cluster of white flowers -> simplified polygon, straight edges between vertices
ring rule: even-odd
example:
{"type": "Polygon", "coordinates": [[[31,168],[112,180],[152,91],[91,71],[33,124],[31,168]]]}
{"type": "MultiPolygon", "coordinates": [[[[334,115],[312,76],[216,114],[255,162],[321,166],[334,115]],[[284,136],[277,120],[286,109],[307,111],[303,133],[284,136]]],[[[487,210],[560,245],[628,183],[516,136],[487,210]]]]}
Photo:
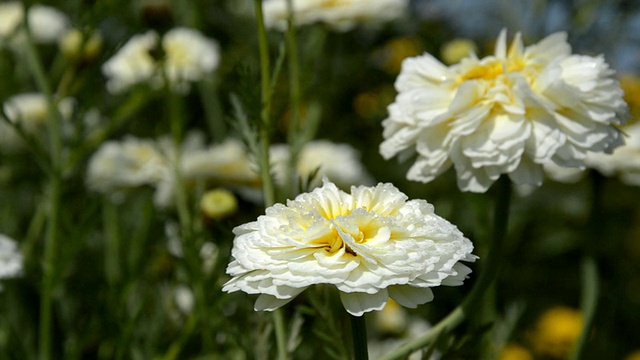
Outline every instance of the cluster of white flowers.
{"type": "MultiPolygon", "coordinates": [[[[295,22],[297,26],[310,24],[318,22],[327,24],[331,28],[337,31],[348,31],[360,24],[376,24],[394,20],[401,17],[406,11],[409,1],[405,0],[292,0],[295,22]]],[[[265,27],[286,30],[288,18],[287,0],[265,0],[263,4],[265,27]]]]}
{"type": "MultiPolygon", "coordinates": [[[[34,135],[46,128],[50,118],[47,100],[44,94],[40,93],[23,93],[8,98],[3,105],[3,111],[9,121],[17,125],[27,134],[34,135]]],[[[20,148],[23,144],[20,137],[13,127],[7,124],[0,118],[0,149],[7,151],[12,151],[20,148]]],[[[64,98],[58,102],[57,108],[63,120],[69,120],[72,116],[75,105],[75,100],[71,98],[64,98]]]]}
{"type": "MultiPolygon", "coordinates": [[[[375,182],[361,163],[359,152],[349,144],[339,144],[324,140],[316,140],[303,145],[296,162],[296,175],[304,179],[308,179],[314,171],[317,171],[309,186],[313,188],[321,185],[323,177],[326,177],[343,189],[353,185],[371,185],[375,182]]],[[[287,178],[290,174],[290,150],[288,146],[283,144],[276,144],[271,147],[270,152],[271,170],[277,184],[282,185],[287,184],[287,178]]]]}
{"type": "MultiPolygon", "coordinates": [[[[69,28],[69,22],[68,18],[65,14],[54,8],[36,4],[28,8],[27,19],[29,30],[34,41],[40,43],[54,43],[60,39],[69,28]]],[[[9,43],[12,47],[17,48],[24,42],[26,38],[24,33],[20,28],[24,19],[25,13],[24,3],[20,1],[11,1],[0,4],[0,44],[5,43],[9,43]]]]}
{"type": "Polygon", "coordinates": [[[226,292],[243,291],[250,294],[260,294],[255,304],[255,310],[273,310],[289,302],[308,287],[315,284],[332,284],[339,290],[342,303],[348,312],[358,317],[369,311],[382,309],[390,297],[403,306],[413,307],[433,300],[432,288],[441,285],[460,285],[471,270],[459,261],[474,261],[476,257],[472,255],[473,245],[455,226],[435,214],[433,206],[423,200],[410,200],[391,184],[379,184],[373,187],[352,187],[350,194],[340,190],[326,179],[324,185],[309,193],[301,194],[293,200],[267,208],[266,213],[255,221],[236,227],[233,231],[236,236],[232,252],[233,259],[226,270],[233,277],[222,287],[226,292]]]}
{"type": "Polygon", "coordinates": [[[612,77],[613,73],[600,55],[596,57],[572,55],[565,33],[557,33],[549,36],[533,46],[524,47],[518,33],[508,49],[506,43],[506,32],[502,31],[498,39],[495,54],[481,59],[471,56],[452,66],[445,66],[429,54],[406,59],[395,85],[399,93],[389,108],[389,117],[383,122],[385,139],[380,148],[381,154],[387,159],[397,155],[402,159],[418,155],[407,175],[408,179],[427,183],[453,166],[457,172],[458,186],[464,191],[485,192],[501,174],[507,174],[517,184],[541,185],[543,177],[543,164],[550,162],[567,167],[582,167],[588,152],[609,152],[622,143],[620,132],[614,125],[620,124],[628,110],[619,83],[612,77]]]}
{"type": "MultiPolygon", "coordinates": [[[[23,265],[23,259],[16,242],[12,239],[0,233],[0,279],[4,279],[16,277],[22,275],[23,265]]],[[[0,290],[2,290],[1,284],[0,286],[0,290]]]]}
{"type": "Polygon", "coordinates": [[[190,83],[201,80],[217,68],[220,60],[219,48],[217,43],[212,39],[206,37],[196,30],[188,28],[178,27],[169,31],[162,37],[161,48],[163,54],[158,60],[151,54],[158,49],[160,39],[158,34],[152,30],[134,36],[111,58],[103,65],[102,70],[104,74],[108,79],[107,88],[111,93],[119,93],[128,89],[136,84],[147,83],[155,87],[161,86],[165,78],[174,91],[183,92],[189,91],[190,83]]]}
{"type": "Polygon", "coordinates": [[[163,208],[170,206],[174,203],[176,180],[172,164],[177,161],[184,181],[190,183],[202,180],[210,184],[236,186],[254,186],[259,184],[246,150],[240,141],[229,139],[222,143],[206,147],[201,133],[190,133],[185,140],[179,152],[176,152],[172,140],[166,136],[156,140],[135,138],[130,135],[121,141],[109,141],[103,144],[89,160],[86,183],[90,189],[113,196],[115,200],[121,200],[126,190],[142,186],[150,186],[155,188],[154,201],[156,205],[163,208]],[[180,159],[174,157],[179,153],[180,159]]]}
{"type": "MultiPolygon", "coordinates": [[[[113,195],[119,200],[127,189],[148,185],[155,188],[154,203],[163,208],[173,206],[177,181],[171,164],[176,160],[179,164],[181,176],[186,185],[202,182],[210,186],[225,186],[238,191],[249,200],[259,201],[260,196],[255,194],[261,183],[257,171],[257,167],[242,142],[231,137],[221,143],[206,146],[202,134],[192,132],[181,147],[179,161],[173,157],[176,152],[172,141],[166,137],[155,140],[144,140],[129,136],[122,141],[108,141],[90,159],[87,176],[87,186],[95,191],[113,195]]],[[[359,153],[348,144],[337,144],[323,140],[309,142],[302,149],[297,162],[296,170],[298,175],[305,178],[317,169],[317,174],[310,186],[315,187],[320,185],[322,177],[326,177],[345,188],[357,184],[372,184],[373,180],[359,160],[359,153]]],[[[270,152],[273,175],[278,185],[284,186],[289,175],[289,164],[290,156],[288,145],[272,145],[270,152]]]]}

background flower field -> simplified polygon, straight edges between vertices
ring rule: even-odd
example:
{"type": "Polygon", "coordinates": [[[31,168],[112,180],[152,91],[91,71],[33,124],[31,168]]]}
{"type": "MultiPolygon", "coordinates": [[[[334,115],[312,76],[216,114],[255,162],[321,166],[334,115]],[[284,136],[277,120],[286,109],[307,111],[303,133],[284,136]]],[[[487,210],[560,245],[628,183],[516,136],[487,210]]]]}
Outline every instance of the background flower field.
{"type": "MultiPolygon", "coordinates": [[[[271,313],[254,311],[255,295],[223,292],[234,239],[233,228],[256,220],[272,202],[282,203],[321,185],[323,175],[347,192],[351,186],[391,183],[411,199],[425,199],[472,242],[477,261],[465,264],[473,270],[462,286],[433,288],[434,300],[411,310],[389,301],[384,310],[366,313],[370,358],[375,358],[424,333],[463,301],[481,273],[493,237],[494,199],[500,190],[496,183],[485,193],[461,192],[453,168],[426,184],[406,179],[412,161],[385,160],[380,153],[387,108],[398,95],[394,86],[404,59],[428,53],[450,66],[474,50],[480,58],[492,54],[501,29],[507,29],[508,43],[519,30],[527,46],[556,31],[566,31],[573,53],[595,56],[603,54],[625,93],[630,115],[626,119],[627,146],[616,159],[593,157],[582,171],[548,168],[542,186],[513,186],[500,272],[486,299],[460,326],[436,338],[435,345],[416,355],[437,359],[569,359],[587,311],[594,316],[581,359],[640,359],[640,135],[636,129],[640,115],[640,5],[632,1],[511,1],[413,0],[402,12],[374,23],[322,17],[295,27],[295,33],[283,28],[267,29],[269,124],[265,127],[264,59],[260,59],[260,39],[252,1],[96,0],[94,1],[0,2],[0,339],[0,359],[270,359],[282,355],[271,313]],[[598,267],[598,308],[585,310],[581,261],[586,248],[598,267]],[[274,185],[273,198],[265,195],[264,167],[266,154],[274,185]]],[[[288,357],[296,359],[351,358],[352,347],[349,320],[334,286],[314,285],[281,309],[288,357]]]]}

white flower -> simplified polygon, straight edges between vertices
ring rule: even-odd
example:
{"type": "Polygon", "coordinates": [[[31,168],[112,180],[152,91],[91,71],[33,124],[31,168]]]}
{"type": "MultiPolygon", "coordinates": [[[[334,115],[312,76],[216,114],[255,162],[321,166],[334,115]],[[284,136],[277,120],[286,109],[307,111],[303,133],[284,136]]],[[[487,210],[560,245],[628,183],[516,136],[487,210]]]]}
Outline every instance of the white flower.
{"type": "Polygon", "coordinates": [[[159,150],[156,143],[150,140],[138,139],[134,137],[127,137],[122,142],[112,141],[105,142],[90,159],[87,172],[87,184],[90,189],[103,193],[110,194],[116,197],[120,196],[120,190],[145,185],[155,185],[167,177],[170,170],[166,159],[159,150]]]}
{"type": "Polygon", "coordinates": [[[67,15],[56,9],[48,6],[34,5],[29,8],[28,19],[29,28],[33,37],[36,42],[47,43],[55,43],[64,35],[69,28],[69,21],[67,15]]]}
{"type": "MultiPolygon", "coordinates": [[[[219,144],[212,145],[207,148],[195,138],[196,134],[190,134],[183,144],[180,154],[179,164],[183,182],[187,185],[199,182],[217,186],[224,185],[232,188],[259,185],[259,178],[255,172],[244,145],[238,140],[230,138],[219,144]]],[[[155,204],[159,207],[168,207],[175,203],[175,189],[178,184],[172,171],[158,186],[154,199],[155,204]]],[[[170,143],[162,140],[166,154],[170,143]]]]}
{"type": "MultiPolygon", "coordinates": [[[[352,29],[360,23],[380,23],[390,21],[401,17],[407,8],[409,1],[405,0],[292,0],[296,25],[304,25],[319,22],[325,23],[336,31],[347,31],[352,29]]],[[[287,0],[268,0],[263,2],[264,19],[266,27],[286,30],[288,17],[287,6],[287,0]]]]}
{"type": "MultiPolygon", "coordinates": [[[[3,106],[4,111],[10,121],[16,123],[20,123],[24,130],[29,131],[34,131],[38,128],[48,123],[50,116],[46,96],[41,93],[22,93],[7,99],[3,106]]],[[[72,114],[75,101],[70,98],[65,98],[58,102],[58,110],[63,119],[70,119],[72,114]]]]}
{"type": "Polygon", "coordinates": [[[23,266],[23,258],[15,241],[5,235],[0,234],[0,279],[3,279],[16,277],[22,274],[23,266]]]}
{"type": "MultiPolygon", "coordinates": [[[[34,135],[46,129],[50,119],[47,101],[46,97],[40,93],[24,93],[10,97],[3,105],[3,110],[9,121],[20,126],[23,131],[29,134],[34,135]]],[[[7,151],[14,151],[19,149],[24,145],[20,136],[13,127],[10,126],[0,119],[0,149],[7,151]]],[[[58,102],[57,107],[63,121],[68,121],[72,116],[75,103],[75,100],[71,98],[64,98],[58,102]]]]}
{"type": "Polygon", "coordinates": [[[198,81],[215,70],[219,64],[220,58],[218,46],[216,42],[204,36],[199,32],[195,30],[187,28],[174,28],[165,34],[162,40],[162,46],[165,53],[164,68],[165,74],[169,82],[180,88],[184,88],[188,89],[188,82],[193,82],[198,81]]]}
{"type": "Polygon", "coordinates": [[[22,2],[14,1],[4,3],[0,4],[0,38],[5,39],[13,35],[18,26],[22,23],[24,16],[24,7],[22,2]]]}
{"type": "MultiPolygon", "coordinates": [[[[310,183],[311,187],[316,187],[322,184],[321,178],[326,177],[341,188],[347,188],[352,185],[372,185],[373,181],[361,162],[359,152],[348,144],[339,144],[324,140],[316,140],[305,144],[299,154],[296,164],[296,174],[304,179],[310,176],[313,171],[318,170],[315,179],[310,183]]],[[[270,153],[270,159],[275,180],[280,185],[284,185],[289,174],[290,151],[288,145],[279,144],[271,146],[270,153]]]]}
{"type": "Polygon", "coordinates": [[[267,208],[266,213],[255,221],[236,227],[233,231],[236,236],[232,252],[233,259],[226,270],[233,278],[223,286],[223,291],[232,292],[240,290],[250,294],[260,294],[255,304],[255,310],[273,310],[287,303],[308,287],[315,284],[334,284],[339,291],[345,310],[358,317],[365,312],[383,309],[389,297],[405,307],[413,307],[431,301],[433,297],[431,288],[441,285],[460,285],[471,270],[458,261],[474,261],[473,246],[454,225],[435,214],[433,206],[423,200],[410,200],[391,184],[379,184],[374,187],[351,187],[351,195],[340,190],[326,179],[325,184],[312,192],[301,194],[293,200],[267,208]]]}
{"type": "Polygon", "coordinates": [[[143,34],[139,34],[134,36],[111,58],[102,66],[102,71],[108,79],[107,88],[111,93],[119,93],[135,85],[149,81],[157,74],[156,60],[152,57],[151,52],[157,47],[158,41],[158,36],[155,32],[150,30],[143,34]]]}
{"type": "Polygon", "coordinates": [[[253,168],[247,151],[243,144],[237,139],[230,138],[221,143],[213,145],[205,149],[200,149],[183,153],[181,161],[181,166],[183,177],[188,180],[205,179],[212,181],[219,184],[256,184],[259,180],[256,173],[253,168]]]}
{"type": "MultiPolygon", "coordinates": [[[[65,14],[55,8],[36,4],[30,7],[27,15],[29,28],[32,37],[35,42],[42,43],[53,43],[59,40],[69,27],[69,19],[65,14]]],[[[18,47],[26,38],[25,34],[18,30],[24,19],[24,6],[21,2],[14,1],[0,4],[0,40],[8,40],[14,47],[18,47]]]]}
{"type": "Polygon", "coordinates": [[[484,192],[502,174],[507,174],[517,184],[541,185],[543,177],[542,164],[551,161],[561,166],[582,167],[588,151],[597,152],[610,151],[622,142],[620,133],[613,125],[620,124],[627,111],[620,85],[612,76],[613,72],[604,61],[603,57],[572,55],[564,33],[556,33],[531,46],[523,47],[519,33],[508,50],[506,43],[506,32],[502,31],[498,39],[494,55],[479,59],[474,56],[463,59],[459,64],[447,67],[428,54],[406,59],[395,85],[399,93],[394,103],[389,106],[389,117],[383,122],[385,139],[380,147],[381,154],[387,159],[397,155],[402,159],[418,155],[407,175],[408,179],[427,183],[453,166],[457,173],[458,185],[463,191],[484,192]]]}
{"type": "Polygon", "coordinates": [[[595,169],[604,175],[609,176],[618,175],[621,181],[629,185],[640,186],[640,123],[634,123],[621,129],[627,135],[626,140],[626,144],[615,149],[612,154],[589,153],[585,161],[587,166],[595,169]]]}
{"type": "Polygon", "coordinates": [[[110,59],[103,65],[102,70],[108,79],[107,88],[111,93],[119,93],[137,84],[147,83],[154,87],[159,87],[165,77],[174,90],[185,93],[189,88],[189,82],[199,81],[205,76],[211,73],[217,68],[220,58],[218,46],[215,41],[204,36],[198,31],[187,28],[174,28],[166,33],[163,37],[161,43],[164,55],[157,59],[152,56],[153,51],[160,53],[158,48],[160,40],[158,34],[151,30],[143,34],[135,35],[110,59]]]}

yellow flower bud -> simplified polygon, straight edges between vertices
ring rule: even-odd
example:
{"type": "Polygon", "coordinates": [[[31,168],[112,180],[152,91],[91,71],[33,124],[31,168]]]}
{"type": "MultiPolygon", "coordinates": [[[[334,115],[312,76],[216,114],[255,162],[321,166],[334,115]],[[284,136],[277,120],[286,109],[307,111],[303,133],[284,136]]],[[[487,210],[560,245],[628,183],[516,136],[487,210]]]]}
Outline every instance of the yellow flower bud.
{"type": "Polygon", "coordinates": [[[227,190],[220,188],[208,191],[202,196],[200,203],[201,210],[205,216],[215,219],[219,219],[230,216],[236,212],[238,208],[238,203],[234,194],[227,190]]]}
{"type": "Polygon", "coordinates": [[[66,32],[59,41],[59,48],[62,54],[68,59],[72,61],[85,61],[89,62],[95,59],[101,52],[103,44],[102,36],[97,32],[93,32],[88,37],[79,30],[74,28],[66,32]]]}
{"type": "Polygon", "coordinates": [[[473,52],[477,52],[477,48],[476,44],[472,41],[467,39],[455,39],[451,41],[444,44],[441,49],[441,59],[447,64],[453,64],[457,63],[462,59],[468,56],[473,52]]]}
{"type": "Polygon", "coordinates": [[[508,344],[502,351],[500,355],[499,360],[533,360],[533,357],[527,349],[522,346],[515,344],[508,344]]]}
{"type": "Polygon", "coordinates": [[[532,335],[532,343],[533,347],[538,354],[555,358],[566,358],[570,353],[575,343],[581,332],[583,321],[581,313],[575,309],[559,306],[550,309],[541,316],[532,335]]]}

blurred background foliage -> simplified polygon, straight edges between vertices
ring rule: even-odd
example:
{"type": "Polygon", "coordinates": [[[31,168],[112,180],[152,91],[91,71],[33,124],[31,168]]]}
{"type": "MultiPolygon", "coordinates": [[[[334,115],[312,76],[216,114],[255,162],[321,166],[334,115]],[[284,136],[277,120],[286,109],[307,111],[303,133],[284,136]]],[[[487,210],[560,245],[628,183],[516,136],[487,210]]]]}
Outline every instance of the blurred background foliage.
{"type": "MultiPolygon", "coordinates": [[[[239,95],[250,117],[259,112],[259,62],[252,2],[243,0],[78,0],[38,2],[62,10],[83,34],[100,33],[103,40],[99,54],[70,60],[53,43],[37,47],[50,83],[76,100],[69,149],[77,161],[64,177],[60,238],[56,250],[53,299],[53,358],[74,359],[266,359],[275,353],[270,316],[252,311],[254,297],[241,293],[221,293],[232,242],[231,228],[254,219],[265,209],[240,197],[237,212],[218,220],[198,214],[199,231],[182,247],[172,234],[177,218],[173,210],[155,208],[151,188],[135,189],[120,203],[86,189],[84,176],[88,158],[103,141],[130,135],[152,139],[171,132],[163,94],[143,86],[119,95],[108,94],[100,67],[130,36],[152,29],[162,33],[176,26],[194,27],[220,43],[221,63],[214,75],[198,84],[183,100],[182,115],[186,130],[202,130],[213,143],[235,135],[230,94],[239,95]],[[94,144],[85,140],[86,117],[97,109],[101,120],[118,118],[94,144]]],[[[403,58],[428,52],[444,60],[457,55],[455,50],[442,51],[456,39],[466,39],[481,54],[492,53],[493,41],[502,27],[521,32],[527,44],[557,30],[567,31],[575,53],[602,54],[624,80],[634,122],[640,113],[640,4],[634,1],[415,0],[407,18],[376,28],[360,28],[344,33],[333,32],[319,24],[298,29],[303,114],[315,112],[321,121],[315,138],[350,144],[360,151],[362,163],[377,181],[393,183],[411,198],[423,198],[435,205],[437,213],[458,226],[476,245],[480,259],[472,268],[478,269],[490,238],[491,194],[459,193],[452,170],[429,184],[411,183],[404,178],[409,164],[383,160],[378,151],[386,109],[396,96],[393,86],[403,58]]],[[[587,346],[586,359],[621,359],[640,348],[640,189],[592,172],[575,183],[563,184],[548,180],[538,189],[517,189],[512,208],[505,265],[496,284],[499,315],[490,321],[468,322],[439,344],[442,359],[479,358],[480,335],[491,331],[497,354],[508,343],[503,359],[551,359],[567,357],[541,336],[573,323],[561,315],[540,331],[542,314],[557,307],[577,311],[580,297],[579,251],[586,238],[595,237],[602,280],[602,294],[593,332],[587,346]]],[[[0,232],[18,240],[25,260],[22,277],[4,280],[0,300],[0,359],[37,359],[45,204],[43,180],[46,176],[30,151],[0,152],[0,232]]],[[[317,286],[285,308],[294,359],[349,356],[348,333],[334,292],[317,286]]],[[[463,287],[436,289],[434,301],[415,310],[402,310],[400,327],[385,327],[376,314],[368,315],[372,342],[406,338],[411,322],[435,323],[459,303],[474,281],[475,271],[463,287]]],[[[7,47],[0,49],[0,100],[37,89],[26,64],[7,47]]],[[[289,115],[288,70],[284,66],[274,88],[272,141],[285,142],[289,115]]],[[[268,32],[273,64],[284,39],[279,31],[268,32]]],[[[551,339],[572,343],[576,335],[567,330],[551,339]]],[[[199,194],[189,194],[194,205],[199,194]]]]}

